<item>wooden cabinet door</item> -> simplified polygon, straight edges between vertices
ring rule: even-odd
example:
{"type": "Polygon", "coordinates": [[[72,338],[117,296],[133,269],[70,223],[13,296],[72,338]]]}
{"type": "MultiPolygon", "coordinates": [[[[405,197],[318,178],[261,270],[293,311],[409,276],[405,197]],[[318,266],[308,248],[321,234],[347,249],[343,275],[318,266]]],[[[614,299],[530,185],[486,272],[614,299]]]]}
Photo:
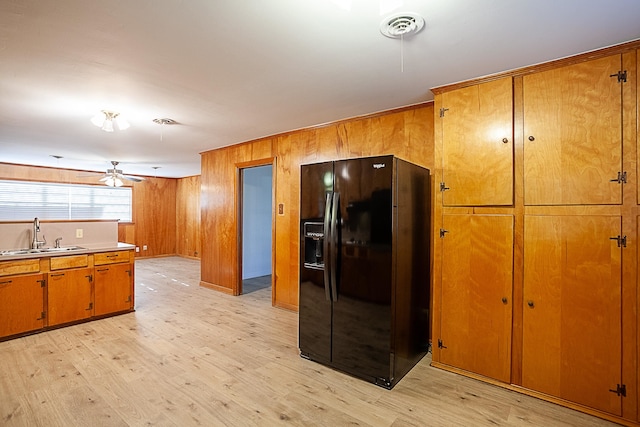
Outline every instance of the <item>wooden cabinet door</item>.
{"type": "Polygon", "coordinates": [[[44,274],[0,277],[0,337],[8,336],[36,330],[44,327],[44,274]]]}
{"type": "Polygon", "coordinates": [[[48,274],[47,292],[48,300],[48,325],[51,326],[88,318],[93,315],[92,291],[92,268],[76,269],[62,270],[48,274]]]}
{"type": "Polygon", "coordinates": [[[617,216],[529,216],[525,217],[522,386],[621,416],[621,397],[610,391],[621,383],[622,344],[621,317],[621,250],[616,241],[609,238],[621,235],[621,218],[617,216]]]}
{"type": "Polygon", "coordinates": [[[617,204],[622,202],[622,185],[615,180],[622,171],[622,85],[615,76],[621,69],[621,55],[612,56],[524,76],[524,200],[527,205],[617,204]]]}
{"type": "Polygon", "coordinates": [[[442,94],[443,115],[441,119],[442,129],[443,183],[449,189],[443,192],[443,203],[447,206],[466,206],[511,205],[513,201],[513,91],[511,78],[503,78],[498,80],[456,90],[442,94]]]}
{"type": "Polygon", "coordinates": [[[446,232],[443,238],[441,332],[442,347],[440,362],[505,382],[510,382],[511,359],[512,288],[514,221],[512,215],[444,215],[443,221],[446,232]]]}
{"type": "Polygon", "coordinates": [[[95,307],[94,315],[96,316],[128,310],[132,309],[132,273],[133,265],[128,263],[95,266],[95,307]]]}

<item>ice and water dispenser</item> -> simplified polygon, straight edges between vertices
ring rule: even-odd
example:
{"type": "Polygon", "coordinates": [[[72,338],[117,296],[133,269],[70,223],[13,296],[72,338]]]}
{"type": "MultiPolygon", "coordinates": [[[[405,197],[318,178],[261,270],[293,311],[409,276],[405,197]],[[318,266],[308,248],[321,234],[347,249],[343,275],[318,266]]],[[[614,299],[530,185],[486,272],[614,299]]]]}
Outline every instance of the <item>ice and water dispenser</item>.
{"type": "Polygon", "coordinates": [[[308,268],[317,269],[324,269],[323,247],[324,241],[324,224],[321,222],[306,222],[303,224],[304,240],[305,249],[304,254],[304,266],[308,268]]]}

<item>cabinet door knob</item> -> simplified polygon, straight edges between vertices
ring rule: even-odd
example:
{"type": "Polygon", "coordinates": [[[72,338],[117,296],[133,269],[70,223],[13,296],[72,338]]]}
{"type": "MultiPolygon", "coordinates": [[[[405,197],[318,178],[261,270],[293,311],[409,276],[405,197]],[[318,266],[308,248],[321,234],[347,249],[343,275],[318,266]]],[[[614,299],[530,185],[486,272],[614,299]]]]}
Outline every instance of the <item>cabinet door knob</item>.
{"type": "Polygon", "coordinates": [[[531,300],[530,299],[527,303],[529,307],[533,308],[534,306],[534,302],[531,300]]]}
{"type": "Polygon", "coordinates": [[[504,138],[503,137],[502,142],[506,144],[507,143],[509,142],[508,138],[504,138]]]}
{"type": "Polygon", "coordinates": [[[530,141],[534,141],[535,139],[535,137],[533,136],[529,136],[528,139],[530,141]]]}
{"type": "Polygon", "coordinates": [[[502,300],[503,304],[507,304],[508,303],[508,299],[506,297],[502,297],[502,300]]]}

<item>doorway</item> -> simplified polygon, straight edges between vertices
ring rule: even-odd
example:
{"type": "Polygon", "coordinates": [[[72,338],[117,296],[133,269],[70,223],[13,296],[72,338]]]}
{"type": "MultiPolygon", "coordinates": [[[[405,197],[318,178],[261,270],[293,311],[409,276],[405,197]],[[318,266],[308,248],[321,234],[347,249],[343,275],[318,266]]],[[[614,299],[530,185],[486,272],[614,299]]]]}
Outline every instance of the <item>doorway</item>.
{"type": "Polygon", "coordinates": [[[240,168],[241,196],[240,222],[241,228],[241,250],[240,254],[241,282],[239,293],[244,294],[260,291],[272,287],[272,239],[273,209],[272,192],[273,168],[272,164],[240,168]]]}

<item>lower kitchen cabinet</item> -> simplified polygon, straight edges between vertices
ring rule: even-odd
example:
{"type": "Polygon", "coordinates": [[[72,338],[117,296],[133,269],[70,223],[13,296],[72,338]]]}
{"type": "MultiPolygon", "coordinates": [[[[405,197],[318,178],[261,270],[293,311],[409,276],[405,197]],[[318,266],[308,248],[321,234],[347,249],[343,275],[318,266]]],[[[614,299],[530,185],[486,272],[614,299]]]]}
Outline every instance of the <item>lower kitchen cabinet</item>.
{"type": "Polygon", "coordinates": [[[512,288],[514,222],[513,215],[481,215],[462,214],[458,215],[443,215],[442,256],[441,327],[437,343],[441,363],[505,382],[510,382],[511,362],[512,288]]]}
{"type": "Polygon", "coordinates": [[[522,375],[522,386],[619,416],[622,415],[622,400],[620,387],[622,383],[622,327],[621,323],[622,273],[621,217],[613,215],[555,216],[524,215],[524,285],[522,375]]]}
{"type": "Polygon", "coordinates": [[[95,267],[95,280],[94,285],[95,289],[94,310],[94,315],[97,316],[129,310],[133,309],[133,265],[128,263],[121,264],[101,265],[95,267]]]}
{"type": "Polygon", "coordinates": [[[115,250],[107,252],[72,254],[61,256],[0,261],[0,340],[15,338],[26,334],[44,331],[51,327],[81,322],[114,314],[119,314],[134,310],[134,255],[132,250],[115,250]]]}
{"type": "Polygon", "coordinates": [[[45,282],[43,274],[32,274],[28,275],[19,275],[7,277],[0,277],[0,337],[9,336],[28,332],[40,329],[44,327],[45,310],[44,305],[44,284],[45,282]]]}
{"type": "Polygon", "coordinates": [[[80,268],[78,269],[71,269],[52,272],[48,274],[47,290],[48,300],[48,326],[53,326],[66,323],[90,318],[93,314],[92,287],[93,268],[80,268]]]}

